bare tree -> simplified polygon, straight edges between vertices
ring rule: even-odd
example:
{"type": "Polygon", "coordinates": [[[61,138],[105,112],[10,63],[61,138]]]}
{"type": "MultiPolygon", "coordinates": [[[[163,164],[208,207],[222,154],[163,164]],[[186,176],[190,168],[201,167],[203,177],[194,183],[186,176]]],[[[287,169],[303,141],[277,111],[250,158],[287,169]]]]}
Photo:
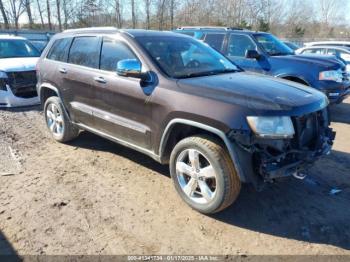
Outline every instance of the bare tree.
{"type": "Polygon", "coordinates": [[[175,0],[170,0],[170,23],[171,29],[174,29],[174,12],[175,4],[175,0]]]}
{"type": "Polygon", "coordinates": [[[43,12],[41,8],[39,0],[37,0],[37,6],[40,18],[41,24],[41,28],[44,29],[45,25],[43,17],[43,12]]]}
{"type": "Polygon", "coordinates": [[[68,27],[68,7],[67,0],[63,0],[63,7],[64,23],[64,28],[67,29],[68,27]]]}
{"type": "Polygon", "coordinates": [[[5,9],[4,5],[3,4],[2,0],[0,0],[0,8],[1,12],[4,22],[5,28],[7,29],[11,28],[10,27],[7,15],[5,9]]]}
{"type": "Polygon", "coordinates": [[[336,21],[334,20],[341,18],[341,15],[346,11],[347,1],[341,0],[319,0],[320,12],[320,21],[323,23],[327,26],[331,23],[336,21]]]}
{"type": "Polygon", "coordinates": [[[16,29],[20,28],[19,27],[19,19],[21,15],[25,12],[25,2],[21,0],[11,0],[9,1],[10,9],[10,13],[9,13],[12,20],[14,24],[16,29]]]}
{"type": "Polygon", "coordinates": [[[132,21],[132,27],[135,28],[136,28],[136,23],[137,23],[136,19],[135,6],[135,0],[131,0],[131,5],[132,21]]]}
{"type": "Polygon", "coordinates": [[[146,17],[146,29],[150,29],[150,12],[151,4],[151,0],[144,0],[145,5],[146,17]]]}
{"type": "Polygon", "coordinates": [[[46,0],[47,8],[47,16],[48,20],[49,30],[52,30],[51,14],[50,0],[46,0]]]}
{"type": "Polygon", "coordinates": [[[56,0],[57,18],[59,26],[59,31],[62,31],[62,27],[61,14],[61,0],[56,0]]]}
{"type": "Polygon", "coordinates": [[[159,30],[162,30],[164,27],[164,18],[165,6],[166,0],[158,0],[158,26],[159,30]]]}
{"type": "Polygon", "coordinates": [[[115,9],[116,19],[116,23],[118,28],[122,28],[123,23],[122,18],[122,8],[121,1],[119,0],[115,0],[115,9]]]}
{"type": "Polygon", "coordinates": [[[25,2],[25,8],[28,16],[29,26],[31,28],[33,28],[34,23],[31,9],[31,0],[24,0],[25,2]]]}

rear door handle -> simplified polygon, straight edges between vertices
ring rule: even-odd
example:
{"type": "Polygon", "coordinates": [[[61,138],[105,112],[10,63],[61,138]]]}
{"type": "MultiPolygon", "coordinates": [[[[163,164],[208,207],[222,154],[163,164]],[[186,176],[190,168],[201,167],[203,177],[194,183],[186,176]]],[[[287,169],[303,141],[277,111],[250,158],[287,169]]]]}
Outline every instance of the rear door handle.
{"type": "Polygon", "coordinates": [[[59,68],[59,72],[63,74],[66,74],[67,72],[68,71],[64,68],[59,68]]]}
{"type": "Polygon", "coordinates": [[[102,77],[94,77],[94,81],[96,81],[96,82],[104,84],[108,82],[102,77]]]}

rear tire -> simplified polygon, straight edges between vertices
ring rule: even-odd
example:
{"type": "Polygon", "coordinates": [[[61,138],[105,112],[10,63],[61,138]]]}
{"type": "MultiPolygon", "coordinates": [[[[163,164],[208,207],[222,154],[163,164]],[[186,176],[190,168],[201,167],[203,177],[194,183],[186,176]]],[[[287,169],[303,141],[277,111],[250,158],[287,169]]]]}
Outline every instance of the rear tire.
{"type": "Polygon", "coordinates": [[[57,141],[63,143],[70,141],[76,138],[79,134],[79,130],[69,119],[64,109],[61,101],[59,97],[54,96],[48,98],[45,102],[44,107],[44,111],[46,123],[49,131],[52,137],[57,141]]]}
{"type": "Polygon", "coordinates": [[[240,192],[241,184],[240,180],[236,172],[232,161],[227,151],[221,142],[209,136],[193,136],[181,140],[174,148],[171,154],[170,161],[170,172],[176,189],[183,200],[194,209],[205,214],[212,214],[220,211],[231,205],[237,198],[240,192]]]}

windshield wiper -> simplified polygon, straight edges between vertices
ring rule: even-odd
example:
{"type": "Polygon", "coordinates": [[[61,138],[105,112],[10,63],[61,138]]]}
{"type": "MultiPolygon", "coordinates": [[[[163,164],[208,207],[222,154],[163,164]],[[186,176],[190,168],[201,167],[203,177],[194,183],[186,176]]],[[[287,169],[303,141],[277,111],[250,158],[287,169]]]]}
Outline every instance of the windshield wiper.
{"type": "Polygon", "coordinates": [[[196,77],[207,76],[216,75],[220,74],[231,73],[239,71],[238,69],[226,69],[222,70],[215,70],[202,72],[198,72],[190,73],[186,75],[179,76],[178,78],[182,79],[183,78],[189,78],[196,77]]]}

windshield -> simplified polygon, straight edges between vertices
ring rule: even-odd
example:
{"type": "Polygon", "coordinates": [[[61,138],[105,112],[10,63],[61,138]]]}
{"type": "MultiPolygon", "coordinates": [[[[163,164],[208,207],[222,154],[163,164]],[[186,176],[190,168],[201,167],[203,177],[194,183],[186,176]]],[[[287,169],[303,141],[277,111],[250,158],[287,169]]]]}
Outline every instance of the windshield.
{"type": "Polygon", "coordinates": [[[31,44],[27,41],[25,40],[11,39],[8,39],[4,40],[0,40],[0,58],[6,58],[27,57],[38,57],[40,56],[40,52],[31,44]]]}
{"type": "Polygon", "coordinates": [[[234,72],[240,70],[234,64],[222,55],[207,45],[189,37],[167,36],[157,37],[145,36],[135,37],[139,44],[147,51],[154,61],[161,68],[164,73],[173,78],[186,78],[211,75],[234,72]]]}
{"type": "Polygon", "coordinates": [[[270,34],[255,34],[254,36],[255,38],[261,45],[268,54],[272,56],[289,55],[293,55],[294,51],[276,37],[270,34]]]}

